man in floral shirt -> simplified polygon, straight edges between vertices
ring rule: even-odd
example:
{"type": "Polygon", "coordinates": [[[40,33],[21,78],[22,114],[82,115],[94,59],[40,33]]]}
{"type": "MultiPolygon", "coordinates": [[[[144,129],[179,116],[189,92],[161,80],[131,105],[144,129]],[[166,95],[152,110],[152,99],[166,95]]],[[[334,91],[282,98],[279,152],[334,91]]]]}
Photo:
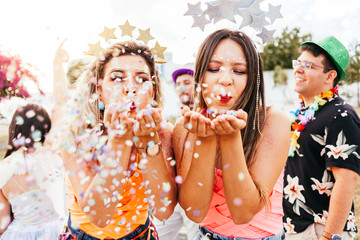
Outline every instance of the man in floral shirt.
{"type": "Polygon", "coordinates": [[[354,109],[343,100],[338,94],[337,83],[345,78],[345,70],[349,63],[349,55],[347,50],[336,38],[331,36],[318,42],[304,42],[300,48],[301,55],[297,60],[293,60],[295,83],[295,90],[299,95],[300,104],[296,110],[291,112],[292,129],[291,138],[291,145],[284,175],[284,197],[283,201],[284,213],[284,225],[287,240],[352,239],[357,231],[355,223],[353,199],[360,171],[360,147],[360,120],[354,109]]]}

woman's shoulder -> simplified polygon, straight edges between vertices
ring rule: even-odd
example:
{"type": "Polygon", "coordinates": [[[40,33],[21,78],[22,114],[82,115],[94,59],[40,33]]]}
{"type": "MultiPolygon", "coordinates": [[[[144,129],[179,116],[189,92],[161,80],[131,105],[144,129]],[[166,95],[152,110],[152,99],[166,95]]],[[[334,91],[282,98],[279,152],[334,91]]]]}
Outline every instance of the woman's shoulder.
{"type": "Polygon", "coordinates": [[[266,108],[266,119],[265,123],[264,128],[270,128],[274,131],[278,131],[280,129],[285,129],[289,131],[290,131],[290,121],[285,111],[284,111],[279,108],[272,106],[270,106],[266,108]]]}
{"type": "Polygon", "coordinates": [[[271,106],[267,106],[266,109],[266,118],[272,120],[276,119],[277,120],[289,121],[289,119],[285,111],[284,111],[277,107],[271,106]]]}

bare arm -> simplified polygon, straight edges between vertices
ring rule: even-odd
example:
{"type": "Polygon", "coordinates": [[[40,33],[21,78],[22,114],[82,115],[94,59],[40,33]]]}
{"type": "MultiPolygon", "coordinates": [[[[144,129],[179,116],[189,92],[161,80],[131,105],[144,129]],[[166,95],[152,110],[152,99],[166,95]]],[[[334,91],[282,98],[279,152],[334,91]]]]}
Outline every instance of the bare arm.
{"type": "MultiPolygon", "coordinates": [[[[334,186],[332,190],[330,201],[329,210],[325,231],[332,234],[337,234],[341,235],[344,228],[345,224],[350,212],[352,203],[359,177],[357,173],[351,170],[337,167],[332,167],[331,170],[335,178],[335,182],[334,186]]],[[[321,236],[321,240],[325,240],[327,239],[321,236]]]]}
{"type": "Polygon", "coordinates": [[[171,147],[171,139],[173,130],[173,126],[169,123],[163,122],[160,109],[147,109],[152,113],[150,114],[144,114],[137,119],[139,124],[133,133],[140,139],[135,144],[140,155],[146,158],[148,162],[142,170],[144,181],[148,180],[148,184],[145,184],[147,191],[152,199],[153,202],[149,201],[149,202],[154,210],[154,214],[160,221],[170,217],[177,203],[177,186],[174,179],[175,177],[175,170],[173,166],[170,166],[170,161],[165,160],[174,156],[171,147]],[[154,156],[147,156],[143,148],[151,142],[156,143],[161,143],[162,147],[162,151],[158,154],[154,156]]]}
{"type": "MultiPolygon", "coordinates": [[[[105,227],[113,217],[115,213],[116,207],[120,199],[124,184],[126,181],[128,167],[132,146],[125,142],[133,139],[132,127],[132,121],[128,119],[125,114],[121,114],[120,110],[113,111],[112,105],[105,110],[104,120],[109,132],[109,138],[104,153],[100,156],[101,164],[97,172],[83,164],[89,161],[84,158],[93,157],[89,151],[81,151],[78,147],[75,153],[70,153],[65,150],[62,151],[62,155],[68,175],[74,189],[80,208],[87,216],[92,223],[100,227],[105,227]],[[114,132],[118,124],[123,124],[125,131],[121,135],[114,132]]],[[[94,158],[89,162],[94,165],[94,158]]]]}
{"type": "Polygon", "coordinates": [[[206,123],[205,117],[195,112],[190,112],[189,114],[185,114],[184,120],[178,121],[175,127],[174,142],[174,147],[177,164],[178,173],[183,179],[183,183],[179,185],[179,203],[185,210],[188,217],[195,222],[201,222],[205,217],[209,209],[213,191],[215,165],[215,161],[217,144],[217,138],[206,123]],[[191,129],[185,129],[185,126],[191,122],[191,129]],[[188,131],[190,131],[186,140],[185,138],[188,131]],[[184,141],[190,141],[187,143],[184,141]]]}
{"type": "Polygon", "coordinates": [[[11,208],[10,204],[4,195],[1,189],[0,190],[0,236],[1,236],[11,222],[11,208]]]}
{"type": "Polygon", "coordinates": [[[130,156],[131,148],[121,141],[110,141],[107,145],[107,150],[111,153],[117,153],[119,150],[122,151],[121,155],[110,156],[113,154],[106,156],[105,164],[101,165],[98,172],[91,171],[84,166],[84,154],[74,157],[75,154],[68,153],[66,150],[62,151],[62,157],[65,163],[65,167],[68,173],[68,176],[73,187],[79,206],[91,222],[99,227],[105,227],[114,216],[116,207],[119,201],[119,198],[126,180],[126,175],[123,174],[127,169],[130,156]],[[110,172],[116,169],[116,174],[114,175],[110,172]]]}
{"type": "Polygon", "coordinates": [[[63,49],[63,46],[66,40],[66,38],[59,46],[57,50],[56,51],[53,62],[53,75],[54,79],[53,84],[53,92],[55,99],[54,111],[56,109],[64,105],[65,105],[67,97],[66,98],[67,86],[67,79],[63,64],[67,62],[69,60],[69,56],[66,50],[63,49]]]}
{"type": "MultiPolygon", "coordinates": [[[[254,162],[249,170],[246,164],[246,160],[244,154],[243,141],[239,131],[232,134],[220,135],[220,148],[223,172],[223,180],[226,200],[234,223],[239,224],[243,224],[249,222],[260,210],[264,208],[264,201],[262,201],[258,187],[259,185],[265,190],[265,194],[269,196],[274,186],[282,171],[286,161],[290,142],[290,123],[285,114],[278,110],[271,108],[268,114],[262,134],[256,146],[256,152],[254,162]]],[[[226,121],[220,124],[226,129],[226,121]]],[[[253,127],[249,125],[245,127],[253,127]]]]}

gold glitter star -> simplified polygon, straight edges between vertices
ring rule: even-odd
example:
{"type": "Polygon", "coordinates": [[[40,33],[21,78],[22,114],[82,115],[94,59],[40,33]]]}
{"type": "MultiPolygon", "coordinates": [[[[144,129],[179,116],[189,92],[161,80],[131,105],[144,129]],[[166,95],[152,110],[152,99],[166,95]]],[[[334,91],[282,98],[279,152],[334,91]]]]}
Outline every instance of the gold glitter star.
{"type": "Polygon", "coordinates": [[[168,48],[164,47],[161,47],[157,41],[156,42],[155,47],[150,50],[155,54],[156,54],[157,57],[164,59],[164,51],[168,48]]]}
{"type": "Polygon", "coordinates": [[[138,38],[136,39],[142,41],[143,41],[146,46],[150,40],[154,39],[154,37],[150,35],[150,28],[146,29],[148,30],[143,30],[139,29],[140,34],[138,38]]]}
{"type": "Polygon", "coordinates": [[[106,42],[107,41],[111,39],[116,39],[116,37],[114,33],[114,30],[115,32],[116,28],[109,28],[105,26],[104,27],[104,31],[100,34],[98,35],[104,38],[106,42]]]}
{"type": "Polygon", "coordinates": [[[99,56],[101,52],[105,50],[105,49],[101,47],[100,42],[99,40],[97,43],[93,44],[88,44],[89,46],[89,50],[88,52],[84,52],[84,54],[88,55],[99,56]]]}
{"type": "Polygon", "coordinates": [[[125,35],[132,37],[133,37],[132,34],[132,32],[136,27],[130,25],[128,20],[127,19],[124,25],[121,25],[117,26],[121,29],[122,33],[121,36],[127,36],[125,35]]]}

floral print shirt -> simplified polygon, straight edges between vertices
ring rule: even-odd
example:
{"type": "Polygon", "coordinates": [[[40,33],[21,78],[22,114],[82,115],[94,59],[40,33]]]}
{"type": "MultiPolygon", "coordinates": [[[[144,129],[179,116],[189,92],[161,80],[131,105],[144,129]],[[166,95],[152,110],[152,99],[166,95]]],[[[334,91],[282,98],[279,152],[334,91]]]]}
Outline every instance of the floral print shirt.
{"type": "MultiPolygon", "coordinates": [[[[313,223],[320,223],[325,225],[327,219],[331,192],[335,182],[334,176],[331,171],[327,170],[328,167],[334,167],[345,168],[360,173],[360,119],[352,106],[346,104],[339,96],[323,106],[315,113],[315,119],[308,123],[298,139],[299,147],[295,152],[294,156],[288,158],[285,168],[284,179],[284,196],[283,200],[284,216],[284,228],[287,233],[300,233],[313,223]]],[[[357,232],[354,213],[354,204],[353,204],[346,223],[344,227],[344,231],[348,231],[357,232]]]]}

